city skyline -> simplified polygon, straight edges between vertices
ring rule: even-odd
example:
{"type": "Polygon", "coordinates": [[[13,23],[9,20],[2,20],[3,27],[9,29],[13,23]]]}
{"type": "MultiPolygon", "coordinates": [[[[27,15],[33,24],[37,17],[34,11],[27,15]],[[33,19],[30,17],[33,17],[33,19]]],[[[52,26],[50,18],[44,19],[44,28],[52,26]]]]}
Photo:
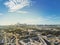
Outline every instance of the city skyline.
{"type": "Polygon", "coordinates": [[[6,25],[19,23],[32,24],[60,24],[60,0],[0,0],[0,25],[6,25]]]}

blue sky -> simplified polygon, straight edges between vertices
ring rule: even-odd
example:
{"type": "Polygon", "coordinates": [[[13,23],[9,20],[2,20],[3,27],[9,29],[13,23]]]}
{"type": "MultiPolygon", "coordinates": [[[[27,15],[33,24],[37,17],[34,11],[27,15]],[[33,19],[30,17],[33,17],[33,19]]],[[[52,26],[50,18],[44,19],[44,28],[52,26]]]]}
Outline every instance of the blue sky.
{"type": "Polygon", "coordinates": [[[60,24],[60,0],[0,0],[0,25],[6,25],[20,23],[33,24],[60,24]]]}

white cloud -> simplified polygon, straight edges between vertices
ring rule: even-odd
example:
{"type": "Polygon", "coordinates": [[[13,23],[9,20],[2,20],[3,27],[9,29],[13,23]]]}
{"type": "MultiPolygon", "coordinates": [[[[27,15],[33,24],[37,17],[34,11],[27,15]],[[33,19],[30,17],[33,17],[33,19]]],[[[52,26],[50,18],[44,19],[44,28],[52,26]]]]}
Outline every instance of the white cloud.
{"type": "Polygon", "coordinates": [[[25,11],[16,11],[16,13],[18,13],[25,14],[29,12],[25,11]]]}
{"type": "Polygon", "coordinates": [[[0,15],[3,15],[1,12],[0,15]]]}
{"type": "Polygon", "coordinates": [[[55,20],[60,18],[60,16],[54,15],[50,16],[47,16],[47,19],[49,19],[52,20],[50,19],[55,20]]]}
{"type": "Polygon", "coordinates": [[[38,18],[40,17],[36,18],[32,18],[26,19],[19,20],[22,21],[20,23],[32,24],[41,24],[46,23],[47,20],[48,22],[48,19],[44,19],[43,17],[38,18]]]}
{"type": "Polygon", "coordinates": [[[4,5],[8,7],[9,11],[7,12],[14,12],[23,8],[26,6],[29,6],[30,4],[30,0],[9,0],[9,1],[4,3],[4,5]]]}

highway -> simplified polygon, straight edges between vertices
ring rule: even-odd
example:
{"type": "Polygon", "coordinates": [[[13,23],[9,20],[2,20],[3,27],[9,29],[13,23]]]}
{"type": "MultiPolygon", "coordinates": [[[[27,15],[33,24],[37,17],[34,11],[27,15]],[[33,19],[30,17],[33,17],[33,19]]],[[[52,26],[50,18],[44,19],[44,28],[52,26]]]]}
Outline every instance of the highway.
{"type": "Polygon", "coordinates": [[[41,36],[42,35],[38,34],[39,39],[42,43],[42,45],[47,45],[47,44],[41,36]]]}

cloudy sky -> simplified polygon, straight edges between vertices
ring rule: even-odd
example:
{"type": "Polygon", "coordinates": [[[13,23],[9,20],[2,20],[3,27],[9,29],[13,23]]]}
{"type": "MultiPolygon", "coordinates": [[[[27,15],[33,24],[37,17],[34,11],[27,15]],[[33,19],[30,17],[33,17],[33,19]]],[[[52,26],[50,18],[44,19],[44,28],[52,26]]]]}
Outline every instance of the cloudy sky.
{"type": "Polygon", "coordinates": [[[6,25],[20,23],[33,24],[60,24],[60,0],[0,0],[0,25],[6,25]]]}

